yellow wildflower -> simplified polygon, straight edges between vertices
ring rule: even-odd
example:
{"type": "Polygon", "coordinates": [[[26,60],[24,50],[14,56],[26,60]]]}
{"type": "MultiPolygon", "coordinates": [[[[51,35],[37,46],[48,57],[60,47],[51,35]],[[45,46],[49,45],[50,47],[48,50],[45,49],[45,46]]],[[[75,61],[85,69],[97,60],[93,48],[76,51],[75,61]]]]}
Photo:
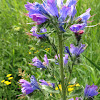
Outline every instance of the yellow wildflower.
{"type": "Polygon", "coordinates": [[[29,50],[35,50],[35,48],[33,47],[29,50]]]}
{"type": "Polygon", "coordinates": [[[80,86],[78,82],[76,85],[77,87],[80,86]]]}
{"type": "Polygon", "coordinates": [[[41,47],[43,47],[42,45],[41,47]]]}
{"type": "Polygon", "coordinates": [[[11,84],[11,82],[7,81],[3,82],[7,85],[11,84]]]}
{"type": "Polygon", "coordinates": [[[47,49],[48,48],[44,49],[47,50],[47,49]]]}
{"type": "Polygon", "coordinates": [[[58,90],[58,87],[55,87],[55,90],[58,90]]]}
{"type": "Polygon", "coordinates": [[[52,93],[50,93],[50,96],[52,96],[52,93]]]}
{"type": "Polygon", "coordinates": [[[9,77],[8,80],[14,79],[13,78],[13,77],[9,77]]]}
{"type": "Polygon", "coordinates": [[[55,75],[54,78],[56,78],[55,75]]]}
{"type": "Polygon", "coordinates": [[[38,50],[35,52],[33,53],[38,53],[40,51],[38,50]]]}
{"type": "Polygon", "coordinates": [[[13,74],[9,74],[5,77],[9,77],[13,74]]]}
{"type": "Polygon", "coordinates": [[[14,29],[15,31],[19,31],[20,29],[20,27],[15,27],[14,29]]]}
{"type": "Polygon", "coordinates": [[[2,80],[1,83],[5,82],[5,80],[2,80]]]}
{"type": "Polygon", "coordinates": [[[35,51],[38,52],[39,52],[39,50],[35,51]]]}
{"type": "Polygon", "coordinates": [[[56,90],[60,89],[62,92],[62,88],[60,83],[57,88],[56,86],[55,89],[56,90]],[[58,87],[59,87],[59,88],[58,89],[58,87]]]}
{"type": "Polygon", "coordinates": [[[72,87],[77,86],[75,84],[74,85],[70,85],[67,87],[72,87]]]}
{"type": "Polygon", "coordinates": [[[68,88],[69,93],[70,92],[74,90],[74,88],[68,88]]]}
{"type": "Polygon", "coordinates": [[[61,84],[58,85],[58,86],[60,90],[62,89],[61,84]]]}
{"type": "Polygon", "coordinates": [[[28,53],[31,54],[31,52],[28,53]]]}

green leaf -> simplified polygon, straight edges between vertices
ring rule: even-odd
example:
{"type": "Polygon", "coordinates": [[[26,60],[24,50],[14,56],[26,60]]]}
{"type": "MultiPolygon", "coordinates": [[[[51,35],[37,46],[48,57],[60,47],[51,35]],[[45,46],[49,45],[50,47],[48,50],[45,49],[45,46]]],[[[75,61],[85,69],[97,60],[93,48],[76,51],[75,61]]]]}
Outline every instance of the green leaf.
{"type": "Polygon", "coordinates": [[[55,89],[49,86],[43,85],[42,84],[41,89],[42,89],[50,93],[59,93],[59,90],[53,90],[55,89]]]}
{"type": "Polygon", "coordinates": [[[90,59],[83,55],[94,67],[100,71],[100,67],[97,65],[92,61],[90,59]]]}

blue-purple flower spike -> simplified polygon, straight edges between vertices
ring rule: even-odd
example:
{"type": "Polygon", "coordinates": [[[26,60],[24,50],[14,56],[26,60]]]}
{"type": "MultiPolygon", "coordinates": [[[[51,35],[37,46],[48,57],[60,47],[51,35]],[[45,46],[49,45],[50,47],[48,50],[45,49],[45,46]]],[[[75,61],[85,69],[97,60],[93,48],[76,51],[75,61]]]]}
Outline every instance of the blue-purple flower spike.
{"type": "Polygon", "coordinates": [[[97,86],[93,84],[92,86],[88,85],[86,85],[84,92],[84,96],[90,98],[96,96],[98,94],[98,90],[97,92],[98,87],[97,86]]]}
{"type": "Polygon", "coordinates": [[[57,6],[55,0],[45,0],[47,1],[43,3],[44,6],[47,12],[48,10],[49,14],[52,14],[50,15],[57,17],[55,16],[59,17],[58,12],[57,6]]]}
{"type": "Polygon", "coordinates": [[[65,57],[63,57],[64,65],[66,65],[68,61],[68,54],[65,54],[65,57]]]}
{"type": "Polygon", "coordinates": [[[32,36],[34,36],[38,38],[38,39],[42,39],[47,37],[46,34],[44,34],[40,35],[39,33],[43,33],[47,32],[48,31],[44,28],[41,29],[40,32],[38,32],[38,35],[36,32],[36,27],[32,27],[31,32],[33,32],[32,36]]]}
{"type": "Polygon", "coordinates": [[[44,60],[47,66],[49,65],[49,61],[46,54],[44,56],[44,60]]]}
{"type": "Polygon", "coordinates": [[[89,19],[91,15],[90,14],[91,8],[88,8],[85,13],[84,13],[77,18],[77,19],[80,18],[83,20],[81,21],[87,24],[87,20],[89,19]]]}
{"type": "Polygon", "coordinates": [[[19,83],[20,83],[22,87],[21,92],[22,90],[22,93],[26,95],[31,93],[35,90],[39,89],[40,91],[40,89],[36,80],[34,76],[32,75],[30,80],[31,82],[31,83],[23,79],[20,79],[19,83]]]}
{"type": "Polygon", "coordinates": [[[40,91],[40,89],[37,82],[35,77],[34,76],[33,74],[30,79],[32,88],[33,88],[33,90],[39,89],[40,91]]]}
{"type": "Polygon", "coordinates": [[[33,64],[32,65],[37,67],[38,68],[46,68],[40,60],[36,57],[35,56],[32,60],[33,64]]]}
{"type": "Polygon", "coordinates": [[[76,4],[77,2],[77,0],[67,0],[66,5],[66,6],[71,7],[71,6],[76,4]]]}
{"type": "Polygon", "coordinates": [[[70,51],[72,55],[74,55],[79,56],[83,51],[84,53],[84,50],[85,44],[81,44],[79,47],[75,47],[72,43],[70,46],[70,51]]]}
{"type": "Polygon", "coordinates": [[[83,30],[85,26],[85,24],[83,23],[81,24],[75,24],[70,27],[70,30],[74,32],[75,33],[76,33],[80,30],[83,30]]]}
{"type": "Polygon", "coordinates": [[[39,80],[41,83],[41,85],[52,86],[54,88],[55,88],[55,84],[53,83],[46,82],[45,80],[39,80]]]}
{"type": "Polygon", "coordinates": [[[23,94],[29,94],[33,92],[35,90],[31,87],[31,83],[23,79],[20,79],[19,83],[20,83],[22,87],[21,90],[23,94]]]}
{"type": "Polygon", "coordinates": [[[75,48],[74,44],[70,44],[70,52],[68,47],[65,47],[65,52],[69,54],[71,56],[72,53],[72,57],[73,55],[78,56],[83,52],[84,52],[84,50],[85,44],[81,44],[80,46],[76,47],[75,48]]]}

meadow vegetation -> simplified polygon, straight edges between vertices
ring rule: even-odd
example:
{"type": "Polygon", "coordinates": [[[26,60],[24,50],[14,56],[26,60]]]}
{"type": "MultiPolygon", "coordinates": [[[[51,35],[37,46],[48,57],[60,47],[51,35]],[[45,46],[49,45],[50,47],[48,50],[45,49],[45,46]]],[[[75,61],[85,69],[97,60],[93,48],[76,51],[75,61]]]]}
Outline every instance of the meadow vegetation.
{"type": "MultiPolygon", "coordinates": [[[[33,21],[25,15],[27,12],[24,6],[27,2],[42,2],[42,0],[36,0],[38,1],[32,0],[0,0],[0,100],[15,100],[19,98],[19,96],[16,96],[22,94],[18,83],[19,79],[23,78],[27,80],[29,80],[30,75],[34,75],[36,78],[38,80],[42,78],[49,80],[50,79],[52,80],[52,78],[47,79],[49,76],[49,73],[47,77],[43,74],[42,74],[40,69],[36,69],[28,63],[32,62],[32,58],[36,56],[42,60],[43,61],[42,57],[44,57],[44,53],[48,55],[48,58],[53,57],[52,55],[56,54],[55,53],[50,45],[49,45],[45,42],[41,42],[37,39],[33,37],[28,35],[27,33],[29,33],[33,25],[27,24],[33,21]],[[1,81],[3,80],[8,81],[9,79],[10,78],[6,76],[9,74],[13,74],[10,76],[14,78],[10,79],[11,83],[2,83],[1,81]]],[[[77,6],[77,13],[76,15],[78,16],[84,12],[87,10],[85,9],[91,8],[91,15],[95,15],[88,20],[93,22],[88,23],[88,26],[99,24],[97,26],[93,27],[88,27],[86,28],[86,32],[87,33],[83,34],[82,41],[80,42],[87,44],[87,48],[81,56],[81,61],[82,63],[74,67],[73,71],[72,78],[77,78],[77,83],[85,87],[86,85],[87,84],[92,85],[93,83],[99,87],[100,87],[100,4],[99,0],[78,0],[77,6]]],[[[73,36],[67,39],[65,44],[63,45],[68,46],[72,43],[73,43],[73,36]]],[[[100,93],[95,99],[95,100],[99,100],[100,98],[100,93]]],[[[36,98],[39,97],[37,93],[36,98]]],[[[60,71],[57,68],[58,72],[60,71]]],[[[57,41],[54,42],[57,43],[57,41]]],[[[53,99],[54,98],[50,99],[53,100],[53,99]]]]}

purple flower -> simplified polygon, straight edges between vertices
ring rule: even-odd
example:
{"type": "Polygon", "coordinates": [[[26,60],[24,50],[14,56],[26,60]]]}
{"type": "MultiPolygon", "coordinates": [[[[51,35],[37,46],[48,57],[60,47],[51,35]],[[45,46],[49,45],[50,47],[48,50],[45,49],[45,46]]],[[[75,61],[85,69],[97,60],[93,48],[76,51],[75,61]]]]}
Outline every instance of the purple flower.
{"type": "Polygon", "coordinates": [[[70,51],[72,54],[73,56],[73,54],[77,56],[78,56],[85,50],[83,49],[85,46],[85,44],[81,44],[79,47],[75,47],[72,43],[70,46],[70,51]]]}
{"type": "MultiPolygon", "coordinates": [[[[63,59],[64,65],[66,65],[68,61],[68,54],[65,54],[65,58],[64,56],[63,59]]],[[[58,60],[60,57],[59,53],[57,57],[57,55],[55,55],[55,59],[57,60],[55,64],[57,64],[58,66],[59,62],[58,64],[58,60]]]]}
{"type": "Polygon", "coordinates": [[[69,54],[69,56],[71,52],[72,56],[74,55],[78,56],[85,50],[83,49],[85,46],[85,44],[81,44],[79,47],[75,47],[74,44],[70,44],[70,52],[68,48],[69,47],[65,47],[65,52],[69,54]]]}
{"type": "Polygon", "coordinates": [[[99,93],[97,91],[98,87],[97,86],[93,84],[92,86],[88,85],[86,85],[84,92],[84,96],[86,97],[90,97],[90,98],[95,96],[99,93]]]}
{"type": "Polygon", "coordinates": [[[68,53],[70,57],[71,57],[71,56],[68,46],[66,46],[64,52],[68,53]]]}
{"type": "Polygon", "coordinates": [[[35,77],[34,76],[33,74],[30,79],[32,88],[35,90],[35,89],[39,89],[40,91],[40,89],[37,82],[35,77]]]}
{"type": "Polygon", "coordinates": [[[55,0],[58,7],[61,8],[63,5],[63,0],[55,0]]]}
{"type": "Polygon", "coordinates": [[[49,16],[48,12],[44,9],[43,5],[42,5],[38,3],[33,3],[33,4],[28,2],[25,6],[25,7],[29,12],[29,17],[32,18],[33,21],[37,22],[38,25],[43,23],[47,20],[49,16]]]}
{"type": "Polygon", "coordinates": [[[44,56],[44,60],[47,66],[49,65],[49,61],[46,54],[44,56]]]}
{"type": "MultiPolygon", "coordinates": [[[[29,94],[33,92],[35,90],[39,89],[40,91],[40,89],[34,76],[33,80],[32,82],[31,80],[32,84],[29,82],[23,79],[20,79],[19,83],[21,84],[22,88],[21,90],[23,94],[29,94]]],[[[31,77],[33,77],[32,75],[31,77]]]]}
{"type": "Polygon", "coordinates": [[[33,64],[32,62],[32,65],[37,67],[38,68],[46,68],[40,60],[36,57],[35,56],[32,60],[33,64]]]}
{"type": "Polygon", "coordinates": [[[30,9],[34,9],[34,4],[33,4],[29,2],[28,1],[26,5],[25,3],[25,6],[26,10],[30,11],[30,9]]]}
{"type": "Polygon", "coordinates": [[[68,54],[65,54],[65,57],[63,57],[64,65],[66,65],[68,61],[68,54]]]}
{"type": "Polygon", "coordinates": [[[66,6],[71,7],[71,6],[76,4],[77,2],[77,0],[67,0],[66,5],[66,6]]]}
{"type": "Polygon", "coordinates": [[[70,8],[65,6],[64,5],[60,11],[59,23],[60,21],[63,22],[65,20],[70,10],[70,8]]]}
{"type": "Polygon", "coordinates": [[[26,11],[27,9],[29,12],[29,16],[33,15],[31,14],[37,14],[35,13],[39,14],[42,14],[48,16],[49,16],[48,12],[44,9],[43,5],[40,4],[36,2],[32,4],[32,3],[27,2],[27,4],[25,4],[26,11]]]}
{"type": "Polygon", "coordinates": [[[39,80],[41,83],[41,85],[52,86],[54,88],[55,88],[55,84],[53,83],[46,82],[45,80],[39,80]]]}
{"type": "MultiPolygon", "coordinates": [[[[46,34],[42,34],[42,35],[36,33],[36,27],[32,27],[31,32],[33,32],[33,35],[31,36],[34,36],[38,38],[39,39],[46,38],[47,37],[46,34]]],[[[41,31],[37,33],[44,33],[48,31],[44,28],[43,28],[40,30],[41,31]]]]}
{"type": "Polygon", "coordinates": [[[32,14],[31,17],[33,21],[37,22],[37,25],[44,23],[48,18],[41,14],[32,14]]]}
{"type": "Polygon", "coordinates": [[[84,26],[85,28],[85,23],[81,23],[83,24],[75,24],[70,27],[70,30],[74,32],[75,33],[76,33],[80,30],[83,30],[84,26]]]}
{"type": "Polygon", "coordinates": [[[72,20],[76,13],[77,13],[75,5],[72,5],[71,8],[69,15],[71,17],[71,21],[72,20]]]}
{"type": "Polygon", "coordinates": [[[88,8],[85,13],[84,13],[77,18],[77,19],[80,18],[82,19],[82,22],[87,23],[87,21],[90,17],[91,16],[90,13],[91,8],[88,8]]]}
{"type": "Polygon", "coordinates": [[[69,13],[70,9],[69,7],[63,6],[61,10],[60,11],[60,17],[58,19],[59,23],[59,27],[61,31],[65,32],[64,28],[61,26],[64,25],[65,22],[64,21],[69,13]]]}
{"type": "Polygon", "coordinates": [[[55,0],[46,0],[43,4],[47,12],[48,11],[51,15],[56,17],[57,16],[58,18],[59,14],[58,16],[58,11],[55,0]]]}

